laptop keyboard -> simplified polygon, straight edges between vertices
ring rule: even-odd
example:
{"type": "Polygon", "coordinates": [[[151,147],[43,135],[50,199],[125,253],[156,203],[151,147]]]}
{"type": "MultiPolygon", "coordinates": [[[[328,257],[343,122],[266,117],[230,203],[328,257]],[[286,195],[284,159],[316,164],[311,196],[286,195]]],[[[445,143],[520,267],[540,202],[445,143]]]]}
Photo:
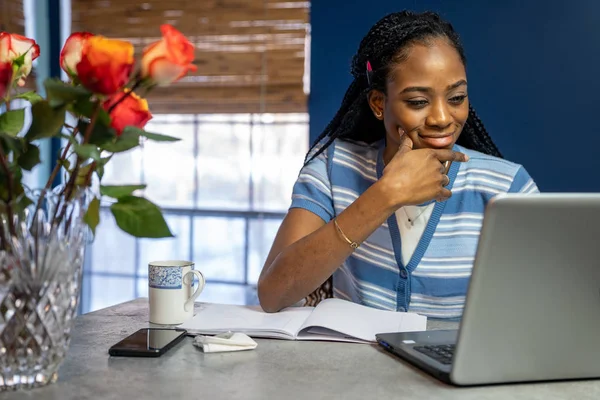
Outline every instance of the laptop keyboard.
{"type": "Polygon", "coordinates": [[[450,345],[436,345],[418,346],[412,347],[416,350],[442,363],[447,365],[452,363],[452,358],[454,354],[455,346],[454,344],[450,345]]]}

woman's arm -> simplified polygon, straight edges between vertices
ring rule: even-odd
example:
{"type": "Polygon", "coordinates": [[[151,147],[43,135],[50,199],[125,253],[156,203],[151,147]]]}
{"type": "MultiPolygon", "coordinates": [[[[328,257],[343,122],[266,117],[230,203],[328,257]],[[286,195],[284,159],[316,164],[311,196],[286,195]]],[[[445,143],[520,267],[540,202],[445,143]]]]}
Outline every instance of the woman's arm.
{"type": "MultiPolygon", "coordinates": [[[[268,312],[274,312],[296,303],[321,285],[343,262],[354,251],[337,230],[332,221],[326,224],[321,218],[306,210],[297,208],[289,211],[278,232],[261,274],[258,285],[258,295],[263,309],[268,312]]],[[[387,219],[395,211],[394,204],[388,204],[389,197],[382,192],[382,187],[376,183],[337,217],[337,221],[344,234],[353,241],[361,243],[387,219]]]]}
{"type": "MultiPolygon", "coordinates": [[[[295,208],[290,210],[279,230],[258,282],[258,295],[261,306],[266,312],[276,312],[301,300],[323,283],[343,262],[354,251],[337,230],[333,222],[325,223],[321,218],[309,211],[295,208]]],[[[444,200],[451,196],[451,192],[443,186],[448,182],[441,161],[467,161],[466,155],[448,150],[412,150],[412,144],[408,138],[396,153],[384,170],[383,176],[342,212],[336,218],[341,229],[348,238],[360,244],[400,207],[411,204],[419,204],[433,199],[444,200]]]]}

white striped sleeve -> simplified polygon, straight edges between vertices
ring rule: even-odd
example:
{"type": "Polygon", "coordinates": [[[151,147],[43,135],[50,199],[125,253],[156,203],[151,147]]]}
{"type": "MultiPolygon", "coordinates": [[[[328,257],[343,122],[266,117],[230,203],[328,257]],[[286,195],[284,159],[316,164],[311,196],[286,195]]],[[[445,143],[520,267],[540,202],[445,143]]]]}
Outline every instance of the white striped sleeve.
{"type": "Polygon", "coordinates": [[[534,180],[529,174],[524,167],[521,166],[517,172],[514,178],[511,186],[509,192],[518,193],[527,193],[525,194],[534,193],[539,193],[539,190],[534,180]]]}
{"type": "Polygon", "coordinates": [[[327,162],[327,149],[318,156],[306,164],[301,170],[297,180],[293,188],[291,208],[302,208],[312,212],[318,216],[326,222],[328,222],[333,218],[335,214],[332,197],[331,183],[329,178],[327,162]]]}

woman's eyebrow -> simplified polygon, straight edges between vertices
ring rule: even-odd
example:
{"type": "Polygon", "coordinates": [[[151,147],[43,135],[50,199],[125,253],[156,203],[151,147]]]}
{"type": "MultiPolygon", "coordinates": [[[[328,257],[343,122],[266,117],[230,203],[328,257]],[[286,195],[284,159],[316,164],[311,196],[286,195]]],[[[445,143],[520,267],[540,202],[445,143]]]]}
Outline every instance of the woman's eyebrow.
{"type": "MultiPolygon", "coordinates": [[[[432,89],[428,87],[418,86],[411,86],[404,89],[399,93],[420,92],[430,92],[433,90],[432,89]]],[[[464,85],[466,86],[467,84],[466,80],[462,79],[452,84],[447,87],[447,91],[449,91],[461,86],[464,85]]]]}
{"type": "Polygon", "coordinates": [[[465,87],[467,84],[466,80],[462,79],[453,84],[448,86],[447,89],[449,91],[457,88],[464,85],[465,87]]]}

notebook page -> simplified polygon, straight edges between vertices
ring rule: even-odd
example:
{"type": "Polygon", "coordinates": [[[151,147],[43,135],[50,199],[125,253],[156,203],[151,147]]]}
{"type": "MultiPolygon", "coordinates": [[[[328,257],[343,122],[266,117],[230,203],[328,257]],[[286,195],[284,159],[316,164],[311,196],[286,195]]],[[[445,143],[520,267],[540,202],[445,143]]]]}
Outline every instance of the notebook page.
{"type": "Polygon", "coordinates": [[[178,328],[185,329],[191,334],[216,334],[229,331],[246,333],[248,336],[274,338],[281,338],[294,339],[301,326],[313,311],[313,307],[291,307],[276,313],[266,313],[259,307],[206,303],[199,303],[200,309],[193,318],[178,326],[178,328]]]}
{"type": "MultiPolygon", "coordinates": [[[[314,311],[307,319],[302,327],[300,335],[302,339],[309,340],[310,328],[321,327],[341,333],[341,337],[351,337],[371,342],[376,342],[375,335],[379,333],[421,331],[426,330],[426,317],[411,313],[381,310],[365,306],[344,300],[333,298],[325,300],[318,304],[314,311]]],[[[322,329],[313,329],[322,334],[322,329]]]]}
{"type": "Polygon", "coordinates": [[[324,341],[335,342],[358,343],[370,343],[370,341],[359,339],[351,336],[347,336],[341,333],[331,330],[327,328],[319,327],[308,327],[301,331],[297,336],[297,340],[308,341],[324,341]]]}

